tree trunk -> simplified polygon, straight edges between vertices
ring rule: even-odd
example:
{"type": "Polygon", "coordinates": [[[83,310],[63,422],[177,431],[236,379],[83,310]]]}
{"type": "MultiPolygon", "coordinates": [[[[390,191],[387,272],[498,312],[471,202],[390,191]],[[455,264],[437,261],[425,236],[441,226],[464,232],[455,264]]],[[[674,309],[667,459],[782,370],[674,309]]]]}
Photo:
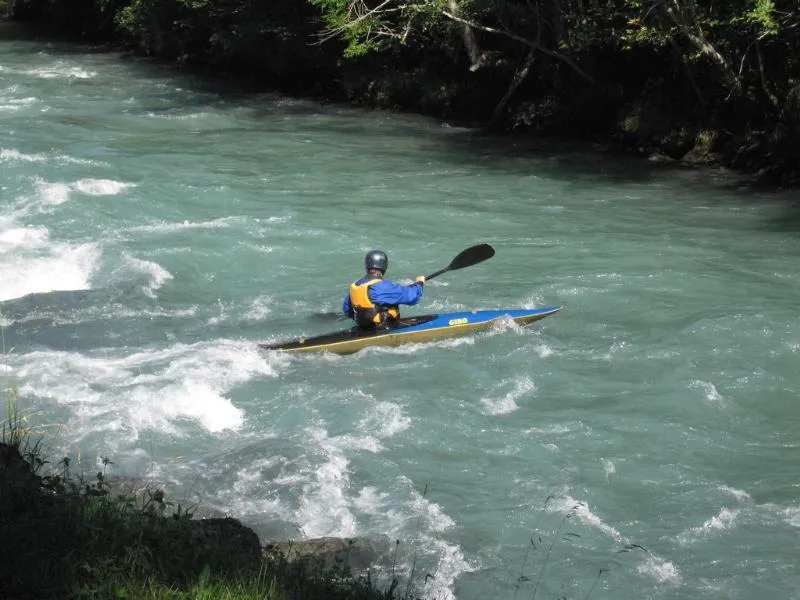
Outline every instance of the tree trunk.
{"type": "Polygon", "coordinates": [[[527,54],[521,66],[516,70],[515,75],[506,92],[494,109],[488,128],[494,128],[502,116],[506,106],[511,97],[527,76],[534,62],[535,56],[535,50],[531,49],[527,54]]]}
{"type": "MultiPolygon", "coordinates": [[[[470,71],[475,71],[481,67],[482,61],[482,53],[477,41],[472,27],[464,21],[459,22],[462,40],[470,60],[470,71]]],[[[458,4],[457,0],[448,0],[448,7],[451,13],[459,17],[461,16],[460,8],[458,4]]]]}

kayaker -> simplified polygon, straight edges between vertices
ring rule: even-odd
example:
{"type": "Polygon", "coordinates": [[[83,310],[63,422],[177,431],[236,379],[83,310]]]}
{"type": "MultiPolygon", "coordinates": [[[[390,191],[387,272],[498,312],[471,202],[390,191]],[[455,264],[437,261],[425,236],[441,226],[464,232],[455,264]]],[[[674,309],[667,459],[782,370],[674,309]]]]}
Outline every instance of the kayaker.
{"type": "Polygon", "coordinates": [[[384,278],[388,265],[388,256],[384,251],[374,250],[365,255],[366,275],[352,284],[344,299],[342,310],[345,315],[355,320],[360,328],[373,329],[390,327],[400,316],[399,304],[416,305],[422,297],[425,280],[424,276],[417,277],[415,283],[405,286],[384,278]]]}

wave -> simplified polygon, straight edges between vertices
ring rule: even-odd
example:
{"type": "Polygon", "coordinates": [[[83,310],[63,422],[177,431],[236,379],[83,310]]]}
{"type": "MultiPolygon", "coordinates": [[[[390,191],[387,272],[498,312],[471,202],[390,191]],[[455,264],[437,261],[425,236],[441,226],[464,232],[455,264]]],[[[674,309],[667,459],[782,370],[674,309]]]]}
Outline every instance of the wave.
{"type": "Polygon", "coordinates": [[[52,65],[24,70],[20,73],[29,76],[44,79],[90,79],[96,77],[97,73],[78,66],[71,66],[61,60],[52,65]]]}
{"type": "Polygon", "coordinates": [[[98,243],[77,244],[50,242],[48,229],[41,228],[15,228],[0,233],[0,270],[3,274],[2,286],[0,286],[0,301],[21,297],[29,294],[56,291],[84,290],[90,288],[92,277],[98,269],[101,253],[98,243]]]}
{"type": "Polygon", "coordinates": [[[234,405],[227,395],[233,388],[255,377],[275,377],[284,362],[278,357],[264,356],[251,343],[222,339],[191,344],[177,344],[158,350],[144,350],[128,353],[105,349],[87,354],[63,351],[34,351],[21,356],[11,354],[8,359],[21,396],[36,399],[36,405],[43,408],[48,403],[67,412],[64,434],[73,444],[88,436],[101,436],[105,445],[115,448],[130,447],[147,429],[182,438],[190,434],[194,427],[187,427],[187,421],[210,433],[240,429],[244,421],[244,411],[234,405]]]}
{"type": "MultiPolygon", "coordinates": [[[[489,397],[481,399],[481,403],[485,405],[490,415],[498,415],[505,414],[516,411],[519,407],[516,402],[518,400],[528,393],[535,390],[535,384],[531,378],[523,375],[511,379],[512,389],[500,397],[492,398],[489,397]]],[[[503,382],[500,387],[505,387],[508,382],[503,382]]]]}

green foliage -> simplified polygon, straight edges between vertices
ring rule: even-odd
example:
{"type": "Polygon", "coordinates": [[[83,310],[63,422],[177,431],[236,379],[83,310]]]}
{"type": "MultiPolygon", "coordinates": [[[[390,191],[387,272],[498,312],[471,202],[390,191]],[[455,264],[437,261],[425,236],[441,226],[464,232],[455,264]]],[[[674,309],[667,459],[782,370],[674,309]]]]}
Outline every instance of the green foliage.
{"type": "Polygon", "coordinates": [[[734,18],[734,22],[741,21],[752,24],[756,27],[758,37],[776,36],[779,32],[779,27],[775,17],[775,6],[773,0],[753,0],[752,5],[752,9],[744,13],[742,17],[734,18]]]}
{"type": "MultiPolygon", "coordinates": [[[[360,0],[307,0],[319,9],[327,29],[321,35],[323,40],[339,36],[345,43],[342,55],[346,58],[357,58],[372,53],[377,53],[405,45],[412,39],[416,45],[425,45],[432,39],[439,38],[440,44],[451,23],[444,18],[443,12],[448,4],[447,0],[412,0],[408,2],[389,0],[369,7],[360,0]]],[[[461,2],[464,7],[473,3],[461,2]]]]}
{"type": "Polygon", "coordinates": [[[377,52],[386,46],[385,40],[374,33],[388,26],[387,19],[379,13],[369,14],[360,18],[353,18],[352,4],[351,0],[310,0],[311,4],[317,7],[321,10],[324,20],[331,32],[340,36],[345,42],[343,53],[346,58],[355,58],[371,52],[377,52]]]}

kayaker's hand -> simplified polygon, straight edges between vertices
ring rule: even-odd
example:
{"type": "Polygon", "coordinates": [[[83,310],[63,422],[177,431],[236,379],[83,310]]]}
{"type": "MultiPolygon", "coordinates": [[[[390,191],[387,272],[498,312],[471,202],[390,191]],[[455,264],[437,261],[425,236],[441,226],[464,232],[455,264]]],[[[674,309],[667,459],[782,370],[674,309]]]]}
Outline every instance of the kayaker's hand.
{"type": "Polygon", "coordinates": [[[418,276],[415,281],[417,283],[424,285],[425,283],[426,278],[423,276],[418,276]]]}

